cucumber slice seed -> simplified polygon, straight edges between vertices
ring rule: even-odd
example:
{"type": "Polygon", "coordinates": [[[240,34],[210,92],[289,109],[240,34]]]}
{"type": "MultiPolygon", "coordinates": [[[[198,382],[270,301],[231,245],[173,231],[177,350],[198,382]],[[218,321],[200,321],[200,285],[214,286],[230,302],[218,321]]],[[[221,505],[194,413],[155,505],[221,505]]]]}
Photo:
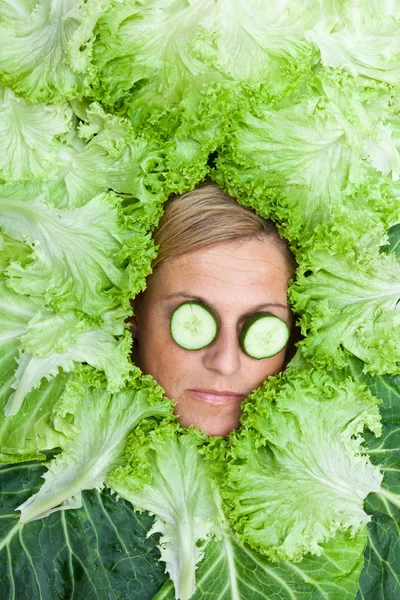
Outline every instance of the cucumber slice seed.
{"type": "Polygon", "coordinates": [[[176,308],[172,314],[170,322],[170,333],[175,342],[181,347],[188,350],[198,350],[210,345],[217,335],[218,325],[217,320],[212,312],[203,303],[196,301],[186,301],[176,308]]]}
{"type": "Polygon", "coordinates": [[[251,357],[259,360],[272,357],[281,351],[286,345],[290,335],[290,331],[288,326],[284,321],[277,317],[268,313],[257,313],[248,318],[242,329],[239,340],[242,350],[251,357]]]}

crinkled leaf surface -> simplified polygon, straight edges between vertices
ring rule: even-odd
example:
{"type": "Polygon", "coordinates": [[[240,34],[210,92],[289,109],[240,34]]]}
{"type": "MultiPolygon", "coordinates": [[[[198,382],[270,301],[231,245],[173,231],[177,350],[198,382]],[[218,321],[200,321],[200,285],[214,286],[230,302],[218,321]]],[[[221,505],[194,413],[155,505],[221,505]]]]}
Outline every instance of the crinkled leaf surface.
{"type": "Polygon", "coordinates": [[[152,138],[161,135],[168,139],[183,136],[183,145],[192,146],[195,141],[212,152],[232,123],[232,115],[245,87],[251,86],[250,97],[257,93],[259,87],[266,87],[267,95],[282,97],[287,90],[299,85],[303,74],[310,71],[314,49],[304,38],[304,28],[312,27],[318,18],[319,8],[313,1],[300,4],[293,0],[283,3],[272,3],[267,0],[227,0],[223,2],[198,1],[152,0],[143,4],[131,0],[113,1],[98,23],[96,40],[93,47],[93,62],[97,69],[100,83],[98,94],[103,103],[128,116],[139,130],[148,132],[152,138]]]}
{"type": "Polygon", "coordinates": [[[5,0],[2,4],[0,14],[0,35],[3,41],[0,50],[0,71],[4,80],[15,90],[29,98],[31,102],[58,100],[63,97],[69,99],[84,95],[94,76],[93,69],[90,64],[91,46],[93,29],[101,13],[107,4],[107,0],[59,0],[55,2],[48,0],[33,2],[22,0],[5,0]],[[71,52],[74,62],[73,66],[68,64],[66,59],[71,52]]]}
{"type": "Polygon", "coordinates": [[[146,536],[154,521],[147,513],[137,514],[131,504],[105,491],[101,493],[96,491],[84,492],[82,496],[83,508],[58,512],[45,519],[23,525],[18,522],[18,515],[15,511],[15,504],[23,502],[38,489],[42,482],[41,476],[44,470],[40,463],[27,464],[2,467],[0,474],[0,596],[4,600],[106,600],[126,600],[130,599],[151,600],[166,579],[163,566],[158,560],[157,535],[146,536]]]}
{"type": "Polygon", "coordinates": [[[43,477],[45,481],[39,491],[17,508],[21,511],[21,521],[25,522],[47,516],[52,512],[82,505],[82,490],[102,489],[107,476],[121,461],[127,437],[141,420],[149,417],[162,418],[171,418],[171,403],[162,396],[163,391],[150,376],[140,379],[132,375],[127,386],[115,394],[110,394],[91,371],[88,369],[81,372],[81,376],[69,382],[61,401],[74,415],[74,426],[76,430],[76,436],[62,447],[63,451],[48,464],[48,470],[43,477]]]}
{"type": "Polygon", "coordinates": [[[319,7],[312,1],[300,5],[294,1],[274,4],[264,0],[260,1],[228,0],[220,4],[207,0],[200,2],[184,2],[152,0],[139,8],[138,4],[129,0],[111,2],[111,8],[101,17],[98,28],[99,36],[94,45],[94,62],[99,69],[105,103],[112,104],[125,96],[127,102],[137,103],[130,91],[138,82],[147,87],[161,91],[175,104],[183,97],[187,101],[192,91],[185,86],[185,82],[196,86],[196,79],[206,84],[218,80],[258,83],[266,80],[274,84],[271,93],[280,92],[311,63],[312,48],[304,36],[304,30],[314,25],[318,19],[319,7]]]}
{"type": "Polygon", "coordinates": [[[345,366],[348,355],[354,355],[365,362],[364,370],[372,373],[397,375],[400,371],[400,263],[393,252],[388,254],[379,251],[380,246],[385,244],[384,228],[363,212],[354,212],[350,220],[347,211],[335,214],[335,219],[318,227],[312,239],[305,243],[299,262],[296,280],[289,293],[295,311],[301,315],[300,322],[305,337],[299,344],[308,360],[314,364],[322,367],[345,366]]]}
{"type": "Polygon", "coordinates": [[[3,274],[11,260],[17,260],[22,264],[29,262],[29,257],[31,253],[31,249],[25,244],[3,233],[0,233],[0,273],[3,274]]]}
{"type": "Polygon", "coordinates": [[[82,120],[78,134],[63,146],[61,166],[59,176],[54,185],[58,187],[58,194],[67,195],[69,206],[81,206],[99,193],[110,188],[118,193],[133,194],[148,204],[166,198],[165,181],[164,149],[154,144],[150,138],[146,139],[133,136],[133,130],[127,121],[110,114],[106,114],[96,102],[86,106],[74,103],[74,106],[82,120]]]}
{"type": "MultiPolygon", "coordinates": [[[[271,563],[264,557],[251,550],[247,546],[239,545],[234,538],[228,538],[220,542],[210,541],[205,550],[205,556],[196,573],[197,589],[191,600],[353,600],[356,592],[359,574],[362,567],[362,552],[365,542],[365,533],[361,532],[353,539],[343,535],[337,536],[333,542],[325,545],[324,554],[319,558],[307,556],[301,563],[271,563]]],[[[173,600],[174,596],[171,584],[167,583],[153,600],[173,600]]]]}
{"type": "Polygon", "coordinates": [[[64,391],[67,376],[59,375],[49,382],[43,381],[39,387],[28,394],[20,411],[14,416],[4,417],[5,398],[0,399],[0,463],[10,463],[44,458],[42,451],[54,449],[64,445],[72,432],[66,430],[60,431],[53,422],[53,408],[64,391]]]}
{"type": "Polygon", "coordinates": [[[119,324],[113,323],[112,312],[103,314],[104,327],[96,327],[83,315],[72,311],[60,314],[54,313],[35,303],[27,296],[20,295],[7,287],[6,280],[0,279],[0,405],[7,417],[17,415],[28,392],[38,387],[43,379],[51,380],[61,369],[65,372],[70,372],[81,362],[105,371],[110,390],[114,391],[121,387],[127,377],[131,364],[129,358],[131,342],[130,334],[124,331],[122,320],[124,316],[123,310],[118,311],[119,324]],[[113,333],[123,334],[122,338],[116,339],[113,333]]]}
{"type": "Polygon", "coordinates": [[[61,145],[59,137],[71,128],[73,114],[71,108],[64,102],[51,106],[43,104],[32,104],[27,102],[22,98],[16,97],[11,90],[5,89],[0,83],[0,176],[9,181],[29,179],[42,180],[46,181],[56,174],[60,161],[59,156],[61,145]]]}
{"type": "Polygon", "coordinates": [[[223,478],[221,488],[228,516],[240,539],[273,561],[285,560],[300,561],[307,552],[319,555],[323,551],[318,542],[328,541],[338,531],[347,531],[354,534],[370,520],[363,510],[363,501],[370,491],[379,491],[382,478],[380,471],[366,457],[361,445],[364,427],[380,435],[379,413],[376,399],[359,384],[349,378],[345,381],[338,381],[321,372],[289,370],[279,377],[271,378],[249,396],[245,404],[241,430],[231,435],[232,443],[225,455],[221,454],[223,478]]]}
{"type": "Polygon", "coordinates": [[[34,317],[37,311],[37,307],[33,301],[27,296],[21,296],[7,287],[3,278],[1,278],[0,285],[0,406],[3,408],[9,397],[17,365],[17,361],[20,345],[20,337],[26,333],[29,321],[34,317]]]}
{"type": "Polygon", "coordinates": [[[34,248],[33,263],[23,268],[18,262],[14,262],[8,267],[7,274],[10,278],[10,284],[18,293],[55,303],[60,309],[76,308],[94,316],[113,305],[113,299],[105,293],[114,286],[122,286],[123,273],[114,259],[115,254],[121,249],[120,235],[121,231],[116,198],[106,194],[100,194],[82,207],[69,210],[53,208],[39,199],[26,202],[7,199],[0,199],[0,225],[8,235],[23,241],[27,240],[34,248]]]}
{"type": "Polygon", "coordinates": [[[366,2],[357,2],[353,0],[344,2],[334,2],[330,13],[326,11],[323,19],[310,31],[306,35],[310,42],[314,43],[321,53],[321,61],[323,65],[341,68],[347,70],[355,77],[359,75],[393,84],[398,86],[400,71],[400,22],[393,17],[398,15],[397,3],[382,2],[378,5],[371,2],[369,6],[366,2]]]}
{"type": "Polygon", "coordinates": [[[175,422],[152,431],[136,429],[131,435],[126,446],[125,457],[127,464],[117,468],[108,478],[108,483],[117,493],[131,502],[137,509],[150,511],[156,518],[153,530],[161,533],[160,544],[161,557],[174,584],[176,597],[180,600],[188,600],[192,597],[196,587],[196,567],[203,555],[203,547],[209,538],[220,535],[226,526],[219,490],[197,448],[199,438],[189,430],[178,436],[175,422]]]}
{"type": "Polygon", "coordinates": [[[374,377],[363,375],[361,362],[352,359],[350,365],[353,376],[367,384],[372,393],[382,400],[381,410],[383,430],[381,438],[366,435],[366,444],[372,462],[379,465],[384,474],[383,485],[383,494],[370,494],[366,500],[365,507],[368,513],[372,515],[372,521],[367,525],[368,543],[365,552],[365,561],[360,580],[360,587],[357,600],[396,600],[400,595],[400,377],[380,376],[374,377]]]}
{"type": "Polygon", "coordinates": [[[392,133],[391,118],[398,128],[398,115],[390,109],[391,93],[378,85],[369,86],[339,72],[326,70],[309,77],[301,95],[277,105],[256,101],[247,104],[233,122],[228,144],[218,158],[215,178],[235,196],[266,216],[272,215],[284,230],[288,238],[302,240],[312,233],[316,225],[332,217],[332,210],[337,206],[367,210],[391,225],[399,214],[399,204],[394,202],[390,178],[398,181],[400,170],[400,157],[397,145],[397,132],[392,133]]]}
{"type": "MultiPolygon", "coordinates": [[[[8,466],[0,471],[1,490],[0,569],[0,596],[9,600],[78,600],[85,598],[100,600],[106,598],[151,600],[174,599],[171,581],[158,592],[166,580],[163,563],[158,562],[157,535],[146,537],[154,521],[146,513],[136,514],[129,503],[106,492],[83,492],[83,507],[53,514],[45,519],[22,525],[18,523],[14,504],[25,499],[40,486],[43,468],[40,463],[8,466]]],[[[339,535],[334,543],[326,544],[323,557],[307,557],[299,564],[282,563],[273,564],[246,547],[239,546],[233,538],[218,542],[210,541],[205,550],[205,555],[197,571],[197,589],[192,600],[334,600],[353,600],[362,563],[362,552],[366,537],[362,534],[354,539],[339,535]]]]}

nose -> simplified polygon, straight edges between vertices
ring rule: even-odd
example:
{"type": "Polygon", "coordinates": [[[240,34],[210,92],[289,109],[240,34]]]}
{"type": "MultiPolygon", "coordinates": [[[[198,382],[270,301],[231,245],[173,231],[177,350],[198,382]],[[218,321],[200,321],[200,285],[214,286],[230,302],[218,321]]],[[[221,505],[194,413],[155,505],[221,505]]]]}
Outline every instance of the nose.
{"type": "Polygon", "coordinates": [[[221,327],[216,338],[212,344],[204,349],[203,362],[204,367],[217,372],[222,375],[227,376],[234,374],[240,368],[241,358],[241,350],[237,333],[236,328],[225,328],[221,327]]]}

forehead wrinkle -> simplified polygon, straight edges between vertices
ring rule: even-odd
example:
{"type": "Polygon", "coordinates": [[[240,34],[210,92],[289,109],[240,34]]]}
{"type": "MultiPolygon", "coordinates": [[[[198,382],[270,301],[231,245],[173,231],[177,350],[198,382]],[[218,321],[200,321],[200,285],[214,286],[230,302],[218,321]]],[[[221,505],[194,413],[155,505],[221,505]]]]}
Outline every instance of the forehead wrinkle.
{"type": "MultiPolygon", "coordinates": [[[[254,257],[235,257],[228,255],[229,260],[233,263],[229,265],[229,269],[241,272],[249,272],[248,264],[244,265],[242,269],[240,266],[240,262],[250,263],[252,266],[252,270],[263,270],[265,264],[277,268],[276,261],[269,257],[256,256],[254,257]],[[262,261],[263,265],[259,265],[262,261]]],[[[218,260],[207,257],[203,257],[196,260],[196,266],[203,266],[208,269],[211,266],[221,269],[221,265],[218,260]]],[[[192,257],[186,261],[185,267],[189,267],[192,257]]],[[[225,260],[227,256],[226,254],[220,256],[225,260]]]]}
{"type": "MultiPolygon", "coordinates": [[[[223,275],[227,275],[226,280],[231,280],[229,273],[235,272],[241,274],[245,274],[249,276],[256,276],[258,278],[265,273],[265,265],[257,265],[253,259],[251,261],[251,268],[244,266],[242,268],[236,264],[228,267],[220,265],[219,263],[211,263],[205,264],[200,262],[196,264],[196,268],[194,271],[197,276],[218,279],[222,279],[216,274],[209,273],[210,266],[215,267],[217,271],[223,275]],[[206,272],[198,272],[199,268],[204,270],[206,272]]],[[[272,261],[266,261],[264,262],[277,271],[282,272],[282,268],[278,266],[272,261]]],[[[190,272],[192,265],[186,264],[183,268],[187,271],[189,271],[189,275],[192,279],[194,274],[190,272]]]]}

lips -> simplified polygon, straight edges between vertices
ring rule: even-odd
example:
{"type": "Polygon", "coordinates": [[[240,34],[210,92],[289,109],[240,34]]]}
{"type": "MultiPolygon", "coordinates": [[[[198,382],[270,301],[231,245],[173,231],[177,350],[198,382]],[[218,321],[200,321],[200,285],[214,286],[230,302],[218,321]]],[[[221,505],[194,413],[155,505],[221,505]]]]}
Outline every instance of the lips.
{"type": "Polygon", "coordinates": [[[211,404],[217,405],[221,405],[235,403],[240,403],[246,396],[242,394],[238,394],[234,392],[228,391],[206,390],[187,390],[190,395],[195,399],[211,404]]]}

